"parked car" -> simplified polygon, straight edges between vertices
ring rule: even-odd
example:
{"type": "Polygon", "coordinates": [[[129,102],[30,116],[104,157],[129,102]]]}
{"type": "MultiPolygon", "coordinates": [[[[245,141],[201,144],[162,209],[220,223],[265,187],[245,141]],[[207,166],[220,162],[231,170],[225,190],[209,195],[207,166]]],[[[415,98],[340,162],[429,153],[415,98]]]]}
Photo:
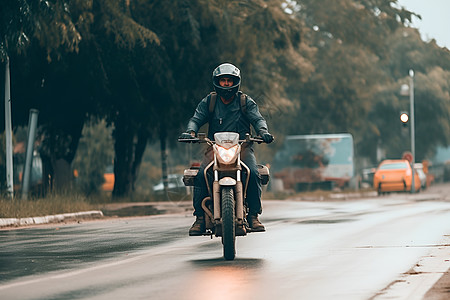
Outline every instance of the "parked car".
{"type": "Polygon", "coordinates": [[[420,179],[421,185],[421,189],[425,190],[426,189],[428,185],[427,180],[427,176],[424,171],[423,164],[421,163],[415,163],[414,166],[415,169],[418,174],[418,175],[420,179]]]}
{"type": "MultiPolygon", "coordinates": [[[[186,193],[187,189],[183,182],[183,175],[181,174],[169,174],[168,177],[168,185],[167,187],[168,191],[172,192],[181,193],[186,193]]],[[[154,186],[153,187],[153,192],[157,194],[161,194],[164,193],[164,185],[162,179],[161,179],[159,183],[154,186]]]]}
{"type": "Polygon", "coordinates": [[[373,180],[374,174],[376,170],[376,167],[368,167],[370,168],[365,168],[361,170],[361,186],[364,188],[371,187],[373,184],[373,180]]]}
{"type": "Polygon", "coordinates": [[[110,166],[107,166],[105,171],[103,175],[104,179],[104,181],[101,187],[102,191],[108,192],[112,192],[114,188],[115,177],[114,172],[114,166],[112,165],[108,165],[110,166]]]}
{"type": "MultiPolygon", "coordinates": [[[[379,195],[384,193],[391,192],[411,191],[412,179],[412,169],[410,164],[407,160],[397,159],[392,160],[385,160],[380,163],[374,175],[373,187],[377,191],[379,195]]],[[[417,172],[414,172],[414,189],[416,192],[421,190],[421,182],[417,172]]]]}

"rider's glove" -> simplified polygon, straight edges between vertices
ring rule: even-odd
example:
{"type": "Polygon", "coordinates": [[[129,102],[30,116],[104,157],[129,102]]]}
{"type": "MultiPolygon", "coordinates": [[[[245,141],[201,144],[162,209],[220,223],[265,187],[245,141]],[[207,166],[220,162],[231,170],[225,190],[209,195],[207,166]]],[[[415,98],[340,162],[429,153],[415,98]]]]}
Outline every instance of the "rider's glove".
{"type": "Polygon", "coordinates": [[[179,137],[179,139],[192,139],[194,136],[192,131],[192,133],[188,132],[183,132],[179,137]]]}
{"type": "Polygon", "coordinates": [[[259,133],[264,142],[268,144],[272,142],[274,139],[273,135],[271,135],[268,131],[264,130],[261,130],[259,133]]]}

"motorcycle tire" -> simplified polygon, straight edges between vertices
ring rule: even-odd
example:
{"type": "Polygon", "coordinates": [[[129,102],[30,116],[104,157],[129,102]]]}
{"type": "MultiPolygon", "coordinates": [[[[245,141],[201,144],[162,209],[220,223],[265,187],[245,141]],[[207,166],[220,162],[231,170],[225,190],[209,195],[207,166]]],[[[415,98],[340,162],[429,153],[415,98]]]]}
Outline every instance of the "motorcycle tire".
{"type": "Polygon", "coordinates": [[[229,187],[223,187],[221,195],[222,205],[222,239],[224,258],[227,260],[233,260],[235,257],[235,205],[233,189],[229,187]]]}

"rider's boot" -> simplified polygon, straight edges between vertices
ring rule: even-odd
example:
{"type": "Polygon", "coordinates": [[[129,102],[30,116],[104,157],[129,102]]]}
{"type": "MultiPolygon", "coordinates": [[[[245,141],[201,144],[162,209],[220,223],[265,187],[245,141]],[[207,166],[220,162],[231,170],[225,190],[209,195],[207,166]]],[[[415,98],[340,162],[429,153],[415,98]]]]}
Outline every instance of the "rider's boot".
{"type": "Polygon", "coordinates": [[[263,232],[265,231],[265,227],[264,226],[259,220],[257,215],[248,215],[247,217],[247,221],[252,232],[263,232]]]}
{"type": "Polygon", "coordinates": [[[245,226],[242,223],[241,225],[237,224],[236,223],[235,234],[237,236],[245,236],[247,234],[245,226]]]}
{"type": "Polygon", "coordinates": [[[198,236],[202,235],[205,231],[205,220],[204,216],[197,216],[195,221],[189,230],[189,236],[198,236]]]}

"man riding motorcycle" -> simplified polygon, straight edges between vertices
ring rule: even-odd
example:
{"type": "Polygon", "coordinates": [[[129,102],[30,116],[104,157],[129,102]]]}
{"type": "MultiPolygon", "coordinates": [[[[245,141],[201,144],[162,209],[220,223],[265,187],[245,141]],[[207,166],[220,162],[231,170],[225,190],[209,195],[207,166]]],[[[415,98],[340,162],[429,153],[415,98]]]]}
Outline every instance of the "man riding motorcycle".
{"type": "MultiPolygon", "coordinates": [[[[212,77],[214,89],[218,97],[216,102],[213,92],[201,100],[197,107],[193,116],[188,123],[186,132],[181,134],[180,139],[189,139],[196,136],[200,127],[209,122],[208,138],[213,140],[216,132],[238,132],[241,139],[245,139],[245,135],[251,132],[250,124],[266,143],[272,142],[274,138],[268,131],[267,123],[260,113],[257,105],[253,99],[239,91],[241,80],[240,70],[235,66],[229,63],[224,63],[214,69],[212,77]]],[[[262,213],[261,196],[261,178],[258,171],[253,147],[249,144],[241,151],[241,160],[250,168],[250,176],[247,191],[247,201],[249,209],[247,221],[252,231],[256,232],[265,231],[265,227],[259,222],[258,215],[262,213]]],[[[195,180],[193,203],[196,220],[189,230],[189,235],[193,236],[202,235],[205,230],[204,212],[201,206],[202,200],[209,195],[205,180],[203,170],[211,161],[213,156],[211,148],[208,148],[195,180]]],[[[246,228],[240,228],[242,232],[246,228]]]]}

